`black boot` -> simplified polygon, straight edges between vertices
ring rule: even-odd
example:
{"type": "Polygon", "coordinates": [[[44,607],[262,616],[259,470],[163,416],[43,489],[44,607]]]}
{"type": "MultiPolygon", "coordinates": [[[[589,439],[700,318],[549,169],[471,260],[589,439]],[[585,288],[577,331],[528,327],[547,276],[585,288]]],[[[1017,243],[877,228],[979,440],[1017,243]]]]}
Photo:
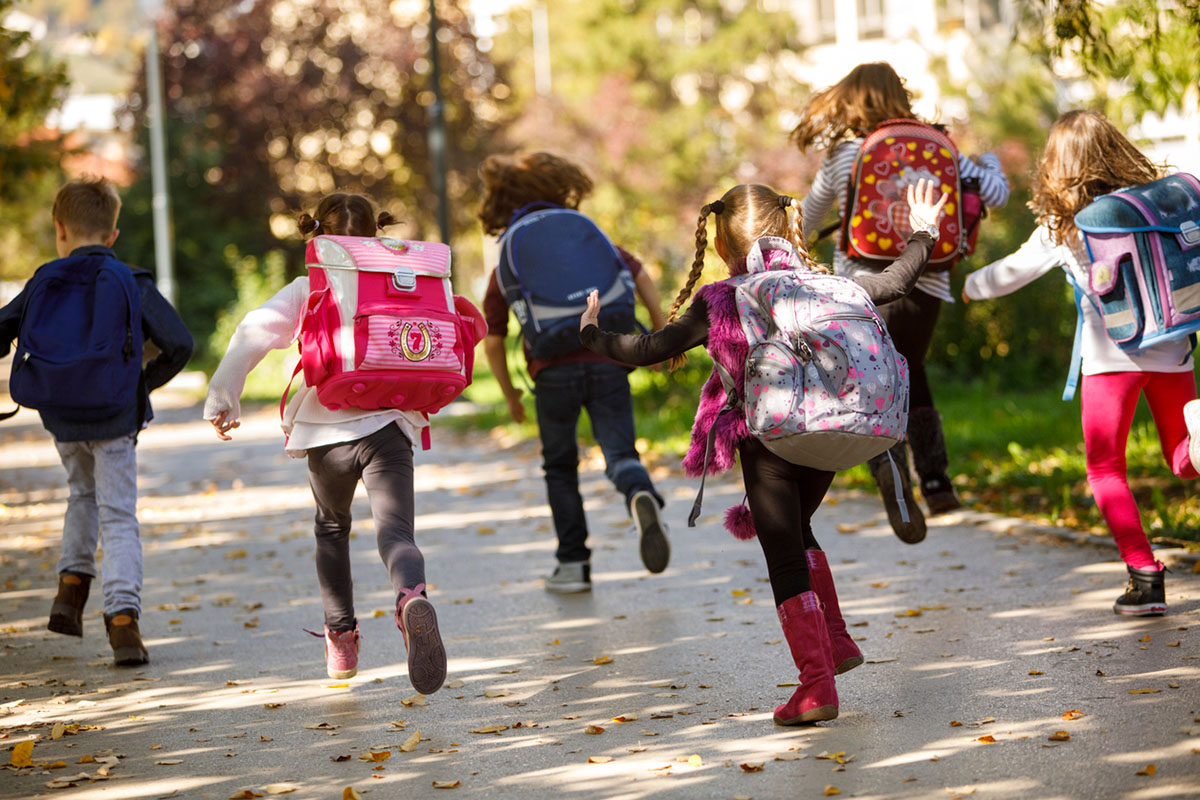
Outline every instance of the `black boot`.
{"type": "Polygon", "coordinates": [[[1137,569],[1127,565],[1129,576],[1129,583],[1125,593],[1115,601],[1113,609],[1116,614],[1130,616],[1163,616],[1167,609],[1165,598],[1165,567],[1158,570],[1148,569],[1137,569]]]}
{"type": "Polygon", "coordinates": [[[937,515],[958,509],[961,505],[947,472],[948,460],[940,416],[934,407],[922,407],[911,410],[908,421],[907,440],[913,452],[914,467],[920,480],[921,492],[931,515],[937,515]]]}
{"type": "Polygon", "coordinates": [[[926,536],[926,526],[924,517],[913,496],[910,482],[906,446],[904,442],[900,442],[888,451],[870,460],[868,464],[871,473],[880,491],[892,529],[900,540],[909,544],[920,543],[926,536]],[[900,480],[900,492],[909,516],[909,522],[903,522],[900,504],[897,497],[896,471],[900,480]],[[895,462],[896,472],[893,471],[892,463],[888,456],[890,453],[895,462]]]}
{"type": "Polygon", "coordinates": [[[88,597],[92,577],[85,574],[64,572],[59,575],[57,596],[53,602],[47,627],[51,631],[72,636],[83,637],[82,620],[84,608],[88,597]]]}

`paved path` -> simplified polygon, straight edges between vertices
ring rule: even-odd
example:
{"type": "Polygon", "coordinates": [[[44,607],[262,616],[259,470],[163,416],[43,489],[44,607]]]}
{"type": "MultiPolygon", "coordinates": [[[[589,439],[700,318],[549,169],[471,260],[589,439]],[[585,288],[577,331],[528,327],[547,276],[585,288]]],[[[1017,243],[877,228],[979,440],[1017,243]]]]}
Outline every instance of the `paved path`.
{"type": "Polygon", "coordinates": [[[664,466],[655,470],[668,503],[674,553],[669,571],[650,577],[640,567],[633,533],[594,456],[585,466],[584,485],[593,533],[595,591],[564,598],[544,593],[540,580],[552,563],[553,544],[535,443],[435,434],[435,450],[418,458],[418,530],[451,661],[448,687],[422,701],[411,689],[364,498],[356,501],[356,594],[364,641],[359,676],[345,683],[325,678],[320,644],[300,630],[322,625],[312,563],[311,506],[303,465],[285,458],[271,410],[251,415],[233,443],[219,443],[193,407],[164,410],[139,447],[146,576],[144,628],[153,662],[144,669],[112,669],[96,598],[90,605],[82,641],[45,632],[65,495],[62,471],[50,442],[28,411],[0,428],[0,735],[4,750],[33,739],[33,767],[0,771],[0,798],[230,798],[289,791],[297,798],[399,797],[640,798],[795,798],[832,794],[868,798],[1160,798],[1200,796],[1200,577],[1180,567],[1169,578],[1171,616],[1145,620],[1116,619],[1109,606],[1125,580],[1114,551],[1010,533],[1008,520],[968,513],[936,522],[925,544],[906,547],[887,530],[880,505],[870,496],[833,495],[815,523],[838,579],[843,608],[869,661],[839,680],[842,717],[819,727],[781,730],[771,723],[771,708],[789,695],[795,675],[778,627],[759,548],[724,534],[717,515],[742,495],[733,478],[711,483],[703,523],[690,531],[684,521],[696,484],[664,466]]]}

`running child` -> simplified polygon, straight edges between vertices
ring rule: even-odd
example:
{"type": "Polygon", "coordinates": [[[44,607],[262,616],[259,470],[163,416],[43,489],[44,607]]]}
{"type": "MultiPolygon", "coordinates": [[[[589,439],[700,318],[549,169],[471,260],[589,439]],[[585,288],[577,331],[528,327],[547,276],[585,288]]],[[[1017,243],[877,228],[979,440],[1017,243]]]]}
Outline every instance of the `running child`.
{"type": "MultiPolygon", "coordinates": [[[[356,675],[361,638],[355,614],[349,541],[352,501],[360,479],[367,489],[376,533],[378,551],[390,577],[396,597],[395,620],[407,648],[409,678],[417,692],[428,695],[442,686],[448,666],[434,608],[426,596],[424,559],[414,539],[413,445],[429,422],[418,412],[394,410],[330,409],[321,403],[314,388],[302,384],[287,406],[283,419],[287,453],[294,458],[306,458],[315,505],[316,568],[324,613],[324,635],[328,676],[341,679],[356,675]]],[[[309,278],[300,276],[255,310],[249,312],[239,324],[209,385],[204,414],[224,441],[239,424],[241,394],[247,375],[270,350],[288,348],[295,340],[298,324],[309,300],[309,278]]],[[[397,221],[386,211],[377,214],[372,201],[359,194],[335,193],[322,198],[314,214],[300,214],[299,231],[309,238],[319,234],[370,237],[397,221]]]]}
{"type": "MultiPolygon", "coordinates": [[[[791,136],[802,152],[819,146],[826,155],[803,203],[803,231],[806,239],[816,232],[831,209],[846,215],[848,186],[865,139],[878,126],[887,120],[918,119],[912,109],[912,93],[888,63],[869,63],[856,66],[839,83],[812,96],[791,136]]],[[[948,272],[930,269],[922,275],[912,293],[880,310],[898,350],[906,357],[911,375],[911,404],[906,440],[910,446],[923,497],[932,516],[961,507],[948,472],[948,458],[940,417],[935,405],[924,362],[943,302],[952,302],[948,272]]],[[[925,537],[925,521],[913,500],[909,485],[906,448],[903,441],[890,451],[900,469],[902,492],[911,513],[911,522],[902,522],[891,470],[886,454],[868,463],[878,486],[895,533],[906,543],[917,543],[925,537]]],[[[988,153],[978,157],[978,163],[960,153],[957,163],[961,181],[979,181],[978,197],[986,207],[1001,207],[1007,202],[1009,187],[996,156],[988,153]]],[[[853,257],[846,252],[845,242],[838,242],[833,263],[835,274],[849,276],[878,272],[886,262],[853,257]]],[[[918,176],[916,172],[909,178],[892,178],[900,190],[918,176]]]]}
{"type": "MultiPolygon", "coordinates": [[[[839,712],[834,676],[864,663],[842,620],[830,567],[814,536],[811,522],[834,477],[835,472],[793,464],[779,457],[747,431],[744,414],[719,414],[728,398],[716,370],[703,388],[683,469],[694,477],[704,472],[706,441],[713,425],[717,426],[710,475],[725,471],[740,457],[749,513],[741,505],[726,512],[726,527],[739,538],[757,536],[762,547],[779,618],[802,684],[787,702],[774,710],[774,722],[783,726],[833,719],[839,712]]],[[[700,287],[686,313],[677,317],[679,309],[691,295],[704,266],[708,215],[715,215],[715,248],[733,277],[748,273],[747,257],[756,248],[762,251],[764,268],[828,271],[811,258],[800,235],[798,222],[789,222],[788,208],[794,207],[794,200],[762,185],[736,185],[720,199],[701,208],[696,237],[697,247],[690,273],[672,307],[667,326],[650,335],[623,335],[602,331],[596,324],[600,303],[595,293],[588,298],[589,309],[581,321],[580,340],[592,351],[631,364],[653,364],[670,358],[679,367],[687,350],[703,344],[719,367],[727,371],[736,387],[743,385],[748,340],[740,325],[733,284],[728,279],[700,287]]],[[[902,255],[880,273],[855,276],[876,305],[893,301],[910,292],[934,247],[935,220],[947,198],[934,202],[934,185],[923,182],[908,192],[913,232],[902,255]]]]}
{"type": "MultiPolygon", "coordinates": [[[[1107,336],[1103,321],[1089,300],[1080,304],[1082,319],[1082,366],[1081,411],[1088,483],[1130,574],[1128,588],[1114,603],[1114,613],[1139,617],[1166,613],[1164,565],[1154,557],[1126,472],[1126,443],[1139,397],[1144,393],[1159,435],[1163,455],[1175,476],[1195,480],[1200,466],[1200,414],[1189,341],[1181,338],[1134,351],[1124,351],[1107,336]]],[[[1075,222],[1076,215],[1098,197],[1123,188],[1141,185],[1162,177],[1162,171],[1132,145],[1103,115],[1092,111],[1068,111],[1053,124],[1035,177],[1032,207],[1039,224],[1025,244],[1014,253],[968,275],[963,301],[997,298],[1012,293],[1055,268],[1067,269],[1078,286],[1089,286],[1090,257],[1075,222]]]]}
{"type": "Polygon", "coordinates": [[[52,210],[59,259],[42,266],[13,301],[0,310],[0,357],[7,355],[14,337],[19,342],[10,389],[13,399],[38,410],[45,428],[51,433],[66,472],[69,492],[62,534],[62,552],[57,566],[58,588],[47,626],[53,632],[79,637],[83,636],[83,613],[93,579],[102,573],[104,623],[116,666],[136,666],[149,662],[140,631],[143,558],[137,514],[137,436],[154,419],[148,394],[165,384],[187,364],[194,342],[179,315],[156,288],[152,274],[124,265],[111,250],[119,234],[116,224],[121,204],[115,187],[103,178],[68,181],[57,193],[52,210]],[[156,345],[159,354],[143,365],[143,342],[156,345]],[[96,567],[97,544],[105,552],[102,571],[96,567]]]}
{"type": "Polygon", "coordinates": [[[632,330],[634,295],[646,307],[655,330],[665,323],[654,281],[634,256],[612,244],[592,222],[575,210],[592,189],[592,182],[577,165],[546,152],[509,157],[491,156],[483,164],[484,195],[479,216],[486,233],[501,237],[501,263],[490,275],[482,306],[488,329],[484,351],[515,422],[525,420],[521,390],[512,385],[505,346],[510,307],[518,313],[526,362],[533,386],[548,500],[558,541],[555,570],[545,579],[545,590],[558,593],[586,592],[592,588],[587,524],[579,488],[577,426],[581,411],[586,408],[594,436],[605,457],[606,475],[623,498],[639,535],[639,553],[646,568],[654,574],[664,571],[671,553],[660,511],[663,503],[635,449],[635,428],[628,375],[632,368],[579,347],[575,321],[584,308],[584,298],[602,276],[611,276],[608,297],[624,307],[622,326],[632,330]],[[543,325],[538,320],[538,308],[550,308],[543,325]]]}

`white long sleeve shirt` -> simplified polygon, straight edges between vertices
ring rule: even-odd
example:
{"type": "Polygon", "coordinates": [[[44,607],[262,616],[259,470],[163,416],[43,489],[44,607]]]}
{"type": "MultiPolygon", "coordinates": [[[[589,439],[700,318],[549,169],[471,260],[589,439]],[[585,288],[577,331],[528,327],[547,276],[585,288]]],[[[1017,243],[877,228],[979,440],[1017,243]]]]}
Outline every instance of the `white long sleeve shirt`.
{"type": "MultiPolygon", "coordinates": [[[[283,288],[265,303],[247,314],[239,324],[221,361],[210,382],[203,417],[209,421],[225,410],[227,420],[236,420],[240,415],[240,397],[248,374],[270,350],[288,348],[293,343],[298,321],[309,295],[308,277],[300,277],[283,288]]],[[[303,457],[308,449],[361,439],[394,422],[413,443],[418,442],[417,434],[429,424],[420,413],[394,410],[329,409],[320,403],[316,391],[304,384],[302,371],[296,379],[300,385],[285,409],[281,425],[286,436],[285,451],[292,457],[303,457]]]]}
{"type": "MultiPolygon", "coordinates": [[[[1048,229],[1040,225],[1016,252],[968,275],[964,289],[966,296],[972,300],[996,298],[1014,292],[1055,268],[1067,268],[1079,286],[1087,288],[1090,262],[1083,242],[1077,237],[1069,243],[1055,244],[1048,229]]],[[[1182,339],[1163,343],[1132,352],[1123,351],[1108,337],[1102,320],[1094,305],[1085,298],[1081,304],[1083,321],[1082,356],[1082,374],[1089,375],[1119,372],[1190,372],[1193,368],[1189,341],[1182,339]]]]}
{"type": "MultiPolygon", "coordinates": [[[[831,208],[845,209],[849,180],[864,138],[860,137],[836,145],[824,159],[806,197],[802,202],[802,216],[803,232],[806,238],[818,230],[831,208]]],[[[973,177],[980,179],[980,197],[986,207],[1000,208],[1008,201],[1009,185],[1001,169],[999,160],[994,154],[986,153],[979,157],[979,164],[960,153],[958,160],[961,178],[973,177]]],[[[950,293],[949,271],[925,273],[917,282],[915,287],[946,302],[955,302],[950,293]]],[[[863,271],[879,272],[883,266],[851,258],[838,246],[834,255],[834,269],[836,274],[851,276],[863,271]]]]}

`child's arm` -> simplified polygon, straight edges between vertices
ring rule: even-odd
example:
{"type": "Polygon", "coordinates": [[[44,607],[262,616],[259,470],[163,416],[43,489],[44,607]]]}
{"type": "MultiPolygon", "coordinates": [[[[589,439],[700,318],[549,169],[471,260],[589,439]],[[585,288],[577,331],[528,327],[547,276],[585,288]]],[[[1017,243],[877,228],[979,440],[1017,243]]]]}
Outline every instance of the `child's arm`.
{"type": "Polygon", "coordinates": [[[935,203],[935,182],[922,179],[914,186],[908,186],[907,197],[910,214],[909,223],[914,232],[909,238],[902,254],[878,274],[864,273],[852,279],[865,288],[875,304],[880,305],[896,300],[909,294],[922,274],[932,252],[935,240],[927,230],[939,216],[950,195],[942,192],[935,203]]]}
{"type": "Polygon", "coordinates": [[[299,278],[286,286],[264,304],[248,313],[239,324],[220,363],[210,381],[203,418],[212,422],[220,438],[228,440],[227,431],[239,426],[240,398],[247,375],[270,350],[287,348],[294,339],[296,325],[307,297],[307,279],[299,278]]]}
{"type": "Polygon", "coordinates": [[[520,423],[525,422],[525,411],[521,402],[522,390],[515,387],[512,382],[507,363],[507,356],[505,346],[505,336],[496,334],[488,334],[484,340],[484,352],[490,368],[504,396],[511,416],[515,422],[520,423]]]}
{"type": "Polygon", "coordinates": [[[1063,265],[1063,260],[1057,251],[1057,246],[1051,241],[1049,231],[1043,226],[1039,226],[1025,243],[1015,253],[983,267],[967,276],[963,292],[964,300],[990,299],[1006,295],[1019,289],[1055,268],[1063,265]]]}
{"type": "Polygon", "coordinates": [[[854,142],[843,142],[827,153],[811,185],[808,193],[801,203],[801,219],[803,235],[807,241],[819,228],[836,201],[838,189],[845,186],[851,172],[858,153],[858,144],[854,142]]]}
{"type": "Polygon", "coordinates": [[[658,331],[666,325],[666,318],[661,307],[661,300],[652,277],[647,274],[640,260],[624,249],[618,246],[617,251],[634,278],[636,294],[649,313],[652,330],[658,331]]]}
{"type": "Polygon", "coordinates": [[[959,155],[960,178],[977,178],[980,182],[980,199],[988,208],[1000,208],[1006,204],[1010,192],[1008,180],[1004,174],[998,157],[992,153],[983,153],[974,160],[962,154],[959,155]]]}
{"type": "Polygon", "coordinates": [[[178,313],[158,291],[150,277],[143,274],[140,278],[142,327],[145,339],[153,343],[160,352],[144,367],[143,374],[147,391],[152,391],[164,385],[186,366],[193,352],[194,344],[190,333],[178,313]]]}
{"type": "Polygon", "coordinates": [[[588,309],[581,318],[580,342],[592,351],[622,363],[640,366],[657,364],[705,342],[708,334],[708,324],[706,304],[701,298],[696,298],[685,314],[655,333],[643,335],[629,334],[617,334],[601,331],[597,325],[600,307],[598,291],[593,291],[588,298],[588,309]]]}
{"type": "Polygon", "coordinates": [[[14,299],[0,310],[0,358],[7,356],[11,348],[12,343],[17,335],[25,303],[25,292],[23,288],[14,299]]]}

